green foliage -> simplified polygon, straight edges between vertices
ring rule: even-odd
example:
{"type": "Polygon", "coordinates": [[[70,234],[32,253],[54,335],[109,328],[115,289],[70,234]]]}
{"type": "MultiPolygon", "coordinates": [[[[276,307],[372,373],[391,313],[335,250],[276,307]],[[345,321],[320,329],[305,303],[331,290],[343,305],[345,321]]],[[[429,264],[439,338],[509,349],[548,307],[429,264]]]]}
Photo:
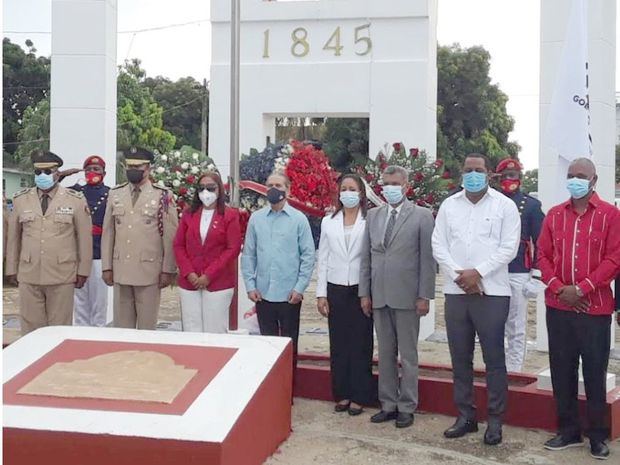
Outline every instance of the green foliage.
{"type": "Polygon", "coordinates": [[[354,166],[362,164],[368,159],[369,133],[369,122],[368,118],[327,118],[325,125],[324,142],[324,150],[330,159],[331,163],[335,170],[342,172],[347,172],[354,166]]]}
{"type": "Polygon", "coordinates": [[[148,88],[144,85],[145,71],[140,68],[140,61],[135,59],[125,63],[120,69],[117,81],[117,150],[125,150],[133,146],[139,146],[164,153],[173,149],[176,139],[174,135],[163,129],[163,108],[155,101],[148,88]]]}
{"type": "Polygon", "coordinates": [[[538,169],[531,170],[527,170],[524,174],[522,184],[522,190],[527,193],[538,192],[538,169]]]}
{"type": "Polygon", "coordinates": [[[49,95],[50,77],[50,59],[46,57],[37,57],[35,49],[31,41],[26,40],[27,51],[23,50],[20,46],[11,42],[9,38],[3,38],[3,138],[5,150],[13,154],[18,146],[18,137],[27,108],[35,108],[38,102],[49,95]]]}
{"type": "Polygon", "coordinates": [[[490,53],[481,47],[462,48],[458,45],[438,47],[437,65],[438,69],[438,126],[437,145],[438,157],[443,159],[448,169],[454,174],[459,173],[466,154],[473,152],[485,153],[494,163],[507,156],[516,156],[521,148],[516,143],[508,140],[509,134],[514,127],[514,119],[507,114],[506,105],[508,98],[495,84],[491,84],[489,73],[490,67],[490,53]]]}
{"type": "Polygon", "coordinates": [[[49,150],[50,118],[50,103],[49,96],[40,101],[33,107],[28,106],[24,112],[22,126],[18,134],[18,140],[22,141],[15,152],[15,160],[19,164],[20,168],[29,171],[32,167],[30,156],[31,152],[37,149],[49,150]]]}
{"type": "MultiPolygon", "coordinates": [[[[163,129],[175,135],[177,146],[184,146],[201,147],[202,107],[205,93],[208,100],[208,90],[200,83],[190,76],[175,81],[159,76],[154,78],[146,78],[143,84],[149,90],[154,99],[163,109],[163,129]]],[[[208,123],[208,104],[207,106],[207,125],[208,123]]]]}

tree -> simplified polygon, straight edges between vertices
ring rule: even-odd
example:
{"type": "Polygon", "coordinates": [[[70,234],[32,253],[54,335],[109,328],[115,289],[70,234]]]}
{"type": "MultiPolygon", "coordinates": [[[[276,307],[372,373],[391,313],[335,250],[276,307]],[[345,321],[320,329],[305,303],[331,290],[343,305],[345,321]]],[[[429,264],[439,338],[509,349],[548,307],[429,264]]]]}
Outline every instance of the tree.
{"type": "Polygon", "coordinates": [[[522,186],[522,190],[527,193],[538,192],[538,169],[529,170],[525,171],[523,178],[522,186]]]}
{"type": "Polygon", "coordinates": [[[126,62],[120,69],[117,81],[117,150],[124,150],[135,145],[165,153],[173,149],[176,139],[174,135],[163,129],[163,108],[155,101],[148,88],[144,84],[146,73],[140,66],[140,60],[134,59],[126,62]]]}
{"type": "MultiPolygon", "coordinates": [[[[153,98],[163,109],[163,129],[173,134],[176,138],[176,146],[182,146],[201,147],[202,104],[206,94],[208,100],[208,90],[199,82],[190,76],[175,81],[159,76],[154,78],[145,78],[143,84],[150,92],[153,98]]],[[[207,125],[208,123],[208,105],[207,107],[207,125]]]]}
{"type": "Polygon", "coordinates": [[[507,156],[516,156],[520,149],[519,145],[508,140],[509,134],[514,129],[514,119],[507,114],[506,105],[508,98],[497,85],[492,84],[489,76],[490,64],[490,54],[482,47],[463,48],[457,44],[450,46],[439,46],[437,62],[438,72],[438,91],[437,110],[438,126],[437,143],[438,157],[443,159],[447,168],[454,174],[459,173],[465,155],[472,152],[482,152],[495,161],[507,156]]]}
{"type": "Polygon", "coordinates": [[[24,112],[22,126],[18,134],[18,139],[20,143],[14,154],[15,159],[21,168],[28,171],[32,168],[30,157],[31,152],[37,149],[49,150],[50,120],[50,100],[47,96],[33,107],[29,106],[24,112]]]}
{"type": "Polygon", "coordinates": [[[324,150],[328,155],[332,165],[337,171],[344,172],[349,171],[352,166],[360,165],[364,165],[369,156],[369,122],[368,118],[327,118],[324,139],[324,150]]]}
{"type": "Polygon", "coordinates": [[[40,101],[49,96],[50,78],[50,59],[46,57],[37,57],[35,47],[30,40],[26,40],[27,52],[18,45],[11,42],[9,38],[3,38],[3,139],[5,151],[13,153],[17,150],[18,135],[20,131],[26,108],[35,108],[40,101]]]}

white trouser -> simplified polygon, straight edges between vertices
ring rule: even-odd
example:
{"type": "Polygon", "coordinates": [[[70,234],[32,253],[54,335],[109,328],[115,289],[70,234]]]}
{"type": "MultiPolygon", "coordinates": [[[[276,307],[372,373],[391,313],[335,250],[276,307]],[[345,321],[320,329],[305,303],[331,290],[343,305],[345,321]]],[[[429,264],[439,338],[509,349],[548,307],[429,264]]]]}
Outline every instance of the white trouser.
{"type": "Polygon", "coordinates": [[[510,273],[509,278],[511,289],[511,297],[508,317],[505,326],[505,335],[507,340],[506,361],[506,367],[508,372],[521,372],[526,353],[527,346],[526,341],[527,317],[527,310],[528,300],[523,293],[523,287],[525,283],[529,281],[530,277],[529,273],[510,273]]]}
{"type": "Polygon", "coordinates": [[[220,291],[210,292],[206,290],[198,290],[192,291],[179,288],[181,301],[181,311],[183,331],[195,332],[226,333],[228,329],[229,321],[229,310],[234,292],[233,288],[220,291]]]}
{"type": "Polygon", "coordinates": [[[81,326],[96,326],[101,327],[106,325],[108,294],[108,287],[102,279],[102,263],[101,259],[94,259],[92,265],[90,275],[83,287],[80,289],[75,289],[74,298],[74,325],[81,326]]]}

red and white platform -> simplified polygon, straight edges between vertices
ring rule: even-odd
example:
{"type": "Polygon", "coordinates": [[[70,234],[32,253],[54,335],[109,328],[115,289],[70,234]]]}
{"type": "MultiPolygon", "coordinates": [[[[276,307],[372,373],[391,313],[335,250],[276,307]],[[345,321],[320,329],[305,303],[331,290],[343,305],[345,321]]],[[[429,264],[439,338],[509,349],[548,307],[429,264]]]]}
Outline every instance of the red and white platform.
{"type": "Polygon", "coordinates": [[[180,464],[219,464],[250,465],[263,463],[290,434],[291,422],[292,346],[289,338],[127,330],[107,328],[49,327],[34,331],[3,350],[3,423],[4,463],[19,465],[46,463],[50,465],[91,465],[180,464]],[[18,393],[22,388],[44,371],[60,362],[72,362],[124,350],[151,351],[168,356],[180,367],[195,370],[195,374],[171,402],[124,400],[18,393]]]}

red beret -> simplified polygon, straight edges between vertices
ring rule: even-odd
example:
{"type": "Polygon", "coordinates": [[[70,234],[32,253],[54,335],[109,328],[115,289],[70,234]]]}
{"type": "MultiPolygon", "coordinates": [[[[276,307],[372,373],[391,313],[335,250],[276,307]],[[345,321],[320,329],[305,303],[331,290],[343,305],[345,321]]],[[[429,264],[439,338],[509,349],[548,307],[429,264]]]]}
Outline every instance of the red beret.
{"type": "Polygon", "coordinates": [[[500,173],[507,169],[511,170],[515,170],[522,171],[522,167],[521,163],[517,160],[512,158],[505,158],[499,162],[496,169],[496,173],[500,173]]]}
{"type": "Polygon", "coordinates": [[[84,161],[83,168],[86,168],[86,166],[91,165],[96,165],[101,166],[104,170],[106,165],[105,162],[102,157],[101,157],[97,155],[93,155],[91,156],[90,156],[84,161]]]}

